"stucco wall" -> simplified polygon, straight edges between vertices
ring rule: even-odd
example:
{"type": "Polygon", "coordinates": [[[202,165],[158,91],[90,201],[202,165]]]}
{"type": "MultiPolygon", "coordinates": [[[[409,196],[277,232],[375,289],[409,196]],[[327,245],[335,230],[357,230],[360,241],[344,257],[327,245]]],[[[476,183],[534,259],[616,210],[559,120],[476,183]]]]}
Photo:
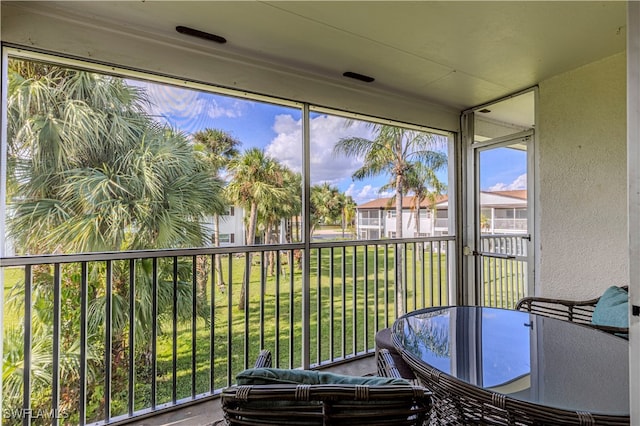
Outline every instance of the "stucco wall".
{"type": "Polygon", "coordinates": [[[628,279],[626,181],[626,56],[619,54],[544,81],[539,86],[536,159],[538,166],[536,195],[538,224],[537,238],[536,294],[554,297],[591,297],[599,294],[610,285],[627,285],[628,279]]]}

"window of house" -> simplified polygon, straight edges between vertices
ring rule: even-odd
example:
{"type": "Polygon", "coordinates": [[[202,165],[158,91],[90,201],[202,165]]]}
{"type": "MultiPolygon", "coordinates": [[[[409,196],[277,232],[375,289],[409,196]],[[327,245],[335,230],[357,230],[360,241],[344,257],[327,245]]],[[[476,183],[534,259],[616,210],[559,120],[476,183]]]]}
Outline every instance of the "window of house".
{"type": "Polygon", "coordinates": [[[390,218],[396,218],[396,210],[388,210],[387,213],[387,217],[390,218]]]}
{"type": "Polygon", "coordinates": [[[497,219],[510,219],[514,218],[514,209],[512,208],[498,208],[494,209],[494,217],[497,219]]]}
{"type": "Polygon", "coordinates": [[[221,244],[225,244],[234,243],[235,241],[235,234],[233,233],[229,233],[231,234],[220,234],[219,239],[219,240],[221,244]]]}
{"type": "Polygon", "coordinates": [[[396,238],[396,232],[394,231],[388,231],[387,235],[389,239],[390,238],[396,238]]]}

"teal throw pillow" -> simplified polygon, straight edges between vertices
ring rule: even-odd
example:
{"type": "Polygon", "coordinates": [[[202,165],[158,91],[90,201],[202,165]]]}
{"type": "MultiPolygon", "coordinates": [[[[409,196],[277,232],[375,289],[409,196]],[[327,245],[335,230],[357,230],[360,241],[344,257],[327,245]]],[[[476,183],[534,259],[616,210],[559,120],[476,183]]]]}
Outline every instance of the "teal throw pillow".
{"type": "Polygon", "coordinates": [[[628,311],[628,293],[625,289],[615,286],[610,286],[603,294],[597,303],[594,310],[591,322],[595,325],[619,327],[628,328],[629,324],[628,311]]]}
{"type": "Polygon", "coordinates": [[[394,378],[378,377],[365,377],[344,375],[326,372],[307,370],[267,368],[251,368],[243,371],[236,376],[238,385],[259,385],[282,384],[340,384],[363,385],[375,386],[394,385],[411,385],[406,380],[394,378]]]}

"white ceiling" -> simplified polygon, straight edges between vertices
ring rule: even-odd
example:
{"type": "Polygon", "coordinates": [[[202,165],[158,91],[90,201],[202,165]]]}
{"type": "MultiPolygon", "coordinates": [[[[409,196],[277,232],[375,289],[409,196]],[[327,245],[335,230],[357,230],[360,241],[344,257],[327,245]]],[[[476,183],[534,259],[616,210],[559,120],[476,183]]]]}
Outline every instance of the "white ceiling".
{"type": "Polygon", "coordinates": [[[18,7],[44,13],[75,17],[117,30],[130,31],[194,46],[253,59],[354,84],[341,76],[344,71],[351,71],[375,77],[375,90],[386,91],[462,110],[487,102],[534,85],[547,78],[625,50],[626,2],[493,2],[309,1],[264,2],[260,1],[211,2],[159,1],[146,0],[111,2],[98,1],[42,2],[23,2],[18,7]],[[177,33],[174,28],[181,25],[223,36],[229,41],[223,46],[177,33]]]}

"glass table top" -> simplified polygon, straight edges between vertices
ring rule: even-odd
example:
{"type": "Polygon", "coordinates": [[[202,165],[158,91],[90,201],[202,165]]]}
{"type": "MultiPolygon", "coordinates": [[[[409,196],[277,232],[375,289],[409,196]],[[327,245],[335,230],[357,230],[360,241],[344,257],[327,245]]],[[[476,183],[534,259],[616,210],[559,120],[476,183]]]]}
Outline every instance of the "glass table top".
{"type": "Polygon", "coordinates": [[[449,307],[427,309],[408,314],[396,321],[393,327],[394,339],[402,348],[432,367],[467,383],[517,399],[560,409],[614,415],[629,415],[628,342],[624,339],[582,325],[517,311],[480,307],[449,307]]]}

